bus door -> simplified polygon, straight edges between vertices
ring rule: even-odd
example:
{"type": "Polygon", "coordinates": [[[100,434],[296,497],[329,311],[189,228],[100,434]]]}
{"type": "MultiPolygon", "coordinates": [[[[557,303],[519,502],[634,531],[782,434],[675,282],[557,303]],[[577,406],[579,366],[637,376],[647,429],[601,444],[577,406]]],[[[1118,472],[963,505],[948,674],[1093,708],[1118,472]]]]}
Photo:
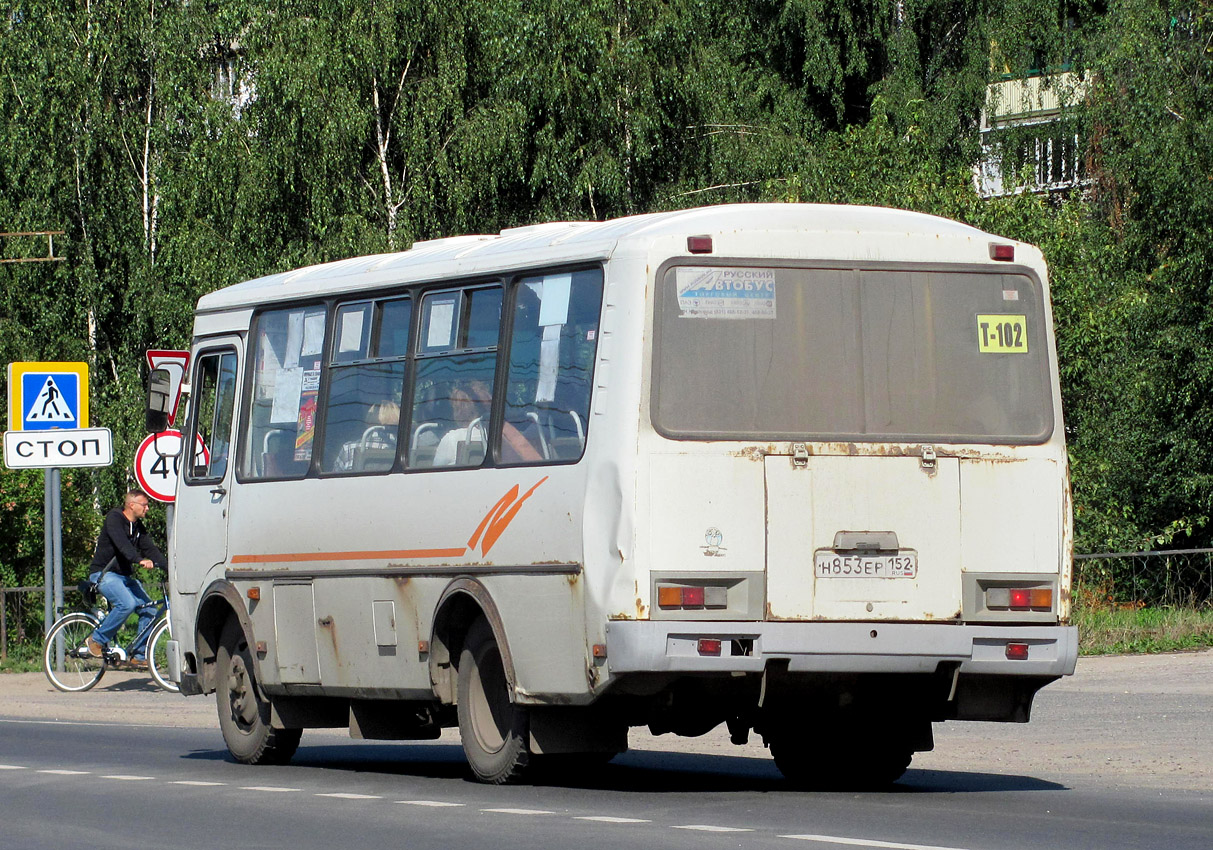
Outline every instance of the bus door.
{"type": "Polygon", "coordinates": [[[209,583],[206,576],[213,566],[224,564],[227,556],[227,524],[232,476],[232,444],[236,402],[240,381],[241,339],[233,336],[210,341],[195,353],[191,385],[192,391],[183,446],[195,446],[194,452],[182,451],[182,482],[177,495],[173,544],[175,552],[176,587],[198,589],[209,583]]]}
{"type": "Polygon", "coordinates": [[[948,620],[960,616],[960,490],[957,458],[905,457],[813,455],[799,449],[791,455],[768,455],[765,459],[768,529],[768,597],[770,617],[781,619],[876,620],[948,620]]]}

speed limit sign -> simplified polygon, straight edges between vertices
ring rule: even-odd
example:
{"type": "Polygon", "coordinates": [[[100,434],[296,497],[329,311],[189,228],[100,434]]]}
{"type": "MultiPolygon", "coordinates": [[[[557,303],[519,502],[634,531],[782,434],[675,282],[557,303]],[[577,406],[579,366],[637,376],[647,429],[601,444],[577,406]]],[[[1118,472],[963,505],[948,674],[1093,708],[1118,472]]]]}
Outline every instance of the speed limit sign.
{"type": "MultiPolygon", "coordinates": [[[[182,432],[175,430],[169,430],[147,436],[137,449],[134,467],[136,478],[143,490],[156,501],[174,503],[181,463],[182,432]]],[[[196,437],[194,459],[196,466],[209,464],[209,451],[200,437],[196,437]]]]}

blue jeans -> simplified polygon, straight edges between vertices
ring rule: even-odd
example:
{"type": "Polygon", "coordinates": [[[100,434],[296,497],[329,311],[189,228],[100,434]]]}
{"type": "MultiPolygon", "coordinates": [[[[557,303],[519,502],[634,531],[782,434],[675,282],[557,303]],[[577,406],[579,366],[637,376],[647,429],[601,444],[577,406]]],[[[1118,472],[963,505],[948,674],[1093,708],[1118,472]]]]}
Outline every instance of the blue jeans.
{"type": "MultiPolygon", "coordinates": [[[[104,645],[108,645],[131,614],[139,610],[138,628],[140,636],[136,642],[127,648],[128,657],[143,659],[146,654],[146,645],[150,632],[146,629],[156,616],[154,604],[139,581],[134,576],[126,577],[113,572],[107,572],[98,585],[98,591],[110,602],[110,611],[91,635],[93,640],[104,645]]],[[[89,580],[96,581],[99,573],[93,573],[89,580]]]]}

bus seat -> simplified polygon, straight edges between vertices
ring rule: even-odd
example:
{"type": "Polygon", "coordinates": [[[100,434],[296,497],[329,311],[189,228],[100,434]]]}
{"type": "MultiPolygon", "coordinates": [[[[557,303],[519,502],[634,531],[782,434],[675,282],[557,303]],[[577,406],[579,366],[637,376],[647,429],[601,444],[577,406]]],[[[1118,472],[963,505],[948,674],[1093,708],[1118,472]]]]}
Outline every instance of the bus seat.
{"type": "Polygon", "coordinates": [[[289,465],[293,460],[293,435],[285,429],[276,428],[267,431],[263,440],[262,466],[261,473],[264,477],[279,477],[289,474],[289,465]]]}
{"type": "Polygon", "coordinates": [[[396,436],[390,428],[380,425],[372,425],[365,430],[353,453],[353,470],[358,471],[386,471],[394,465],[396,453],[396,436]]]}

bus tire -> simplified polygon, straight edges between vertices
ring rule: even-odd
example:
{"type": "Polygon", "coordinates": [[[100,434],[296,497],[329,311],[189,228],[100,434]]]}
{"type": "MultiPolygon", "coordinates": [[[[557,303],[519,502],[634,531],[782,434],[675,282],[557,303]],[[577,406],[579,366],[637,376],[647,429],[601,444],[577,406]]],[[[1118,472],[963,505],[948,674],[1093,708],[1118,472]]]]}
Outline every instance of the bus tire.
{"type": "Polygon", "coordinates": [[[218,677],[216,691],[217,708],[222,735],[230,753],[236,761],[246,764],[286,764],[294,754],[301,736],[301,729],[274,729],[270,723],[271,705],[260,692],[247,640],[237,621],[230,619],[224,627],[217,654],[218,677]]]}
{"type": "Polygon", "coordinates": [[[474,622],[465,639],[459,662],[457,711],[461,740],[466,757],[476,779],[489,784],[509,784],[522,779],[531,763],[531,754],[528,747],[529,727],[526,709],[511,702],[501,653],[489,623],[482,617],[474,622]]]}

